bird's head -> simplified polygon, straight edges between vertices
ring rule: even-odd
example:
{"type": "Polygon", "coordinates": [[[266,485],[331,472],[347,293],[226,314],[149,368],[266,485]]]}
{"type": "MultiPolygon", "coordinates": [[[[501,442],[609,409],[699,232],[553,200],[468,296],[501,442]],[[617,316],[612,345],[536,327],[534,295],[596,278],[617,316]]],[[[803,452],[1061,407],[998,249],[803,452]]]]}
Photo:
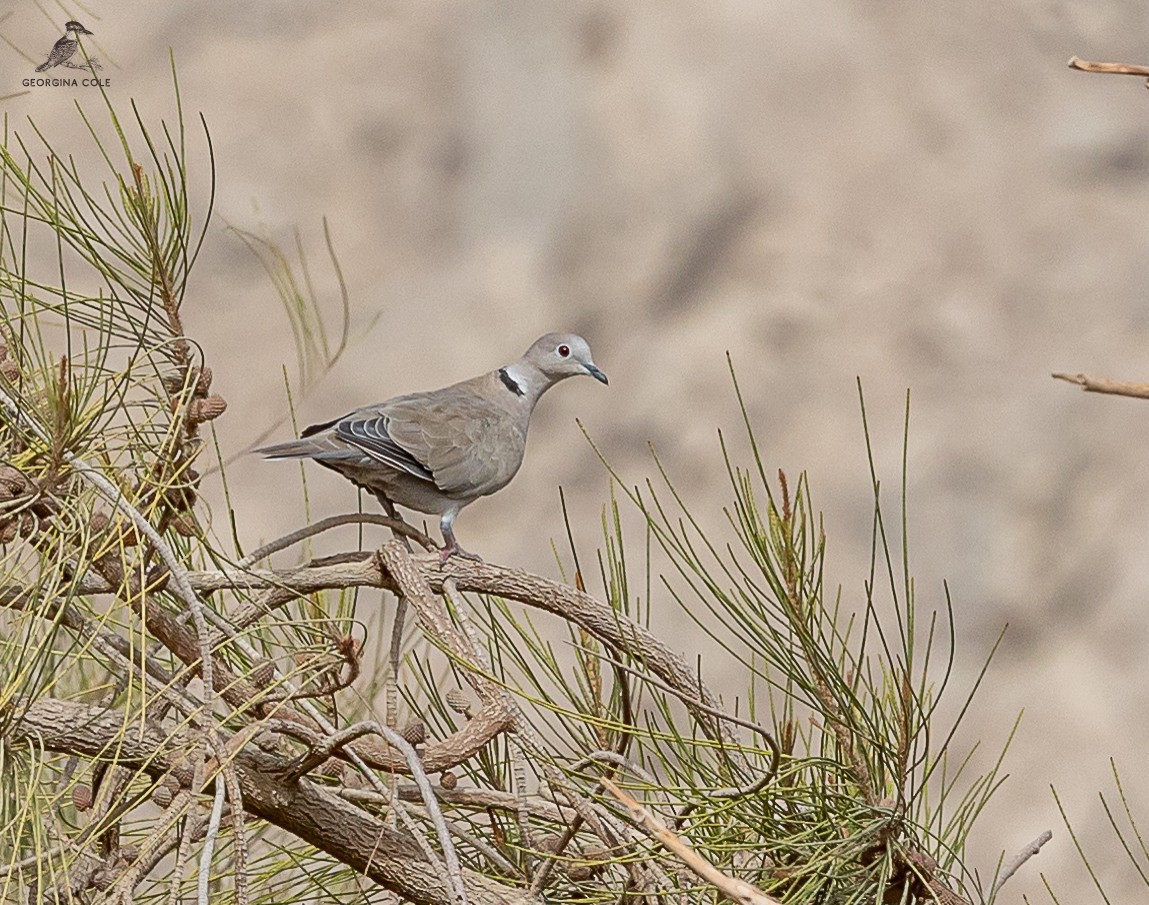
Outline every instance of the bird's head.
{"type": "Polygon", "coordinates": [[[533,343],[523,357],[524,363],[535,368],[553,382],[572,376],[588,375],[605,384],[609,383],[607,377],[594,363],[588,343],[580,336],[574,334],[550,333],[541,337],[533,343]]]}
{"type": "Polygon", "coordinates": [[[74,32],[79,34],[90,35],[94,34],[94,33],[85,28],[81,23],[73,20],[66,23],[65,30],[69,32],[74,32]]]}

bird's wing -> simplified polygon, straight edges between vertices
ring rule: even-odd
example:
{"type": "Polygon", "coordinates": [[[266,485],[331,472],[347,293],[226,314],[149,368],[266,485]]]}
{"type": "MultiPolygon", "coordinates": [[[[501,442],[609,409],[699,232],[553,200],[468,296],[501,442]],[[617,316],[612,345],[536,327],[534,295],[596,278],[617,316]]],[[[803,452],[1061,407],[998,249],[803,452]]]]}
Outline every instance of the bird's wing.
{"type": "Polygon", "coordinates": [[[307,428],[303,433],[305,437],[328,430],[340,441],[362,452],[371,460],[382,463],[414,477],[434,483],[435,477],[426,460],[393,440],[390,432],[391,420],[388,402],[381,405],[359,409],[333,421],[307,428]]]}
{"type": "Polygon", "coordinates": [[[398,398],[386,404],[386,430],[391,443],[400,447],[429,470],[437,487],[449,495],[474,498],[499,490],[512,478],[521,463],[525,445],[527,420],[494,403],[474,387],[460,384],[440,390],[398,398]]]}

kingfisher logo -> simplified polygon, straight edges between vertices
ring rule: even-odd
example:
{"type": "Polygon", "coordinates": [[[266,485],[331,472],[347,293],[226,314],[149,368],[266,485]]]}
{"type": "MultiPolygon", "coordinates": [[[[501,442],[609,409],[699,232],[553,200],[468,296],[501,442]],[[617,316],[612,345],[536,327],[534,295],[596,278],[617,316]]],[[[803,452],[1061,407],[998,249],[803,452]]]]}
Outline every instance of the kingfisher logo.
{"type": "MultiPolygon", "coordinates": [[[[81,36],[89,36],[95,34],[79,22],[72,19],[64,25],[64,35],[56,41],[44,62],[36,67],[36,73],[42,73],[55,69],[88,71],[93,75],[102,68],[96,58],[86,55],[81,47],[81,36]]],[[[106,87],[110,86],[110,79],[90,78],[79,78],[67,75],[62,71],[57,71],[48,77],[23,79],[23,85],[27,87],[52,86],[81,86],[106,87]]]]}

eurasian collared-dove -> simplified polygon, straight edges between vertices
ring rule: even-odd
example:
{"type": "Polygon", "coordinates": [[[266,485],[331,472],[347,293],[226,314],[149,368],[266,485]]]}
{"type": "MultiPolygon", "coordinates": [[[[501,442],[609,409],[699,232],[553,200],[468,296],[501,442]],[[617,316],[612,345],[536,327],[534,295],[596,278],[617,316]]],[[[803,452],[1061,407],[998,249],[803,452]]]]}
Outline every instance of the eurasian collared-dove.
{"type": "Polygon", "coordinates": [[[518,361],[480,376],[441,389],[405,395],[356,410],[337,419],[304,429],[301,439],[257,450],[272,459],[311,458],[373,493],[390,513],[392,502],[423,513],[438,514],[445,546],[440,556],[443,561],[453,554],[469,555],[459,545],[453,533],[453,521],[464,506],[507,485],[522,464],[531,412],[544,392],[566,377],[585,374],[607,384],[607,376],[594,364],[587,341],[575,334],[548,333],[537,340],[518,361]]]}

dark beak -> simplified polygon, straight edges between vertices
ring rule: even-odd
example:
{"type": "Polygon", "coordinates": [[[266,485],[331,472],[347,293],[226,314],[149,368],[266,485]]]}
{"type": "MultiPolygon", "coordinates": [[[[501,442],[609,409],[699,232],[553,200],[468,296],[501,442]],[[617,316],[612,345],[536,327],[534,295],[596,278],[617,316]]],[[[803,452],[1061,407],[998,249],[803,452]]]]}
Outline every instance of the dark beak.
{"type": "Polygon", "coordinates": [[[608,385],[609,383],[607,376],[598,367],[593,364],[588,363],[583,365],[588,374],[604,384],[608,385]]]}

